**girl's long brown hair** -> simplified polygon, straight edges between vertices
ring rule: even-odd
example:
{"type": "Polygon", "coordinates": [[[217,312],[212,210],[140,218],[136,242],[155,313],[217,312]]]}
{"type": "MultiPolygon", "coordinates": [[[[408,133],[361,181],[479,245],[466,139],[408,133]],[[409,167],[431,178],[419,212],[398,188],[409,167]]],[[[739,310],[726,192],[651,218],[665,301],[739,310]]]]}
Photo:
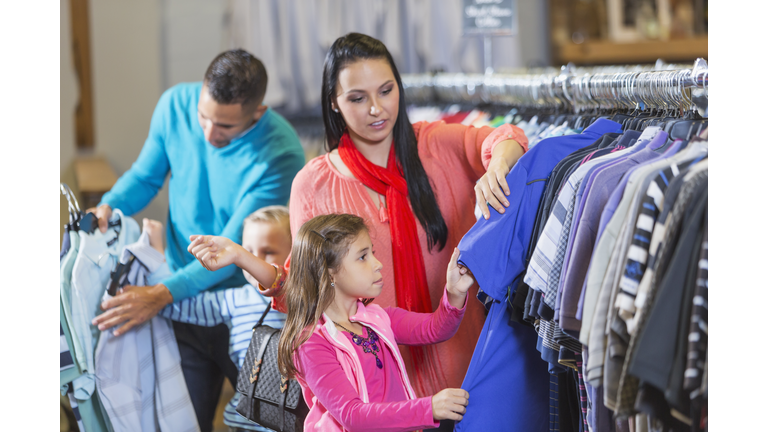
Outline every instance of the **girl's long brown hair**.
{"type": "Polygon", "coordinates": [[[294,354],[301,345],[308,340],[323,313],[333,302],[335,290],[331,285],[330,269],[338,270],[351,245],[367,228],[362,218],[348,214],[332,214],[314,217],[301,227],[294,240],[291,253],[291,263],[289,275],[285,288],[285,301],[287,308],[287,318],[279,340],[278,349],[278,363],[281,374],[288,378],[293,378],[300,371],[294,363],[294,354]]]}

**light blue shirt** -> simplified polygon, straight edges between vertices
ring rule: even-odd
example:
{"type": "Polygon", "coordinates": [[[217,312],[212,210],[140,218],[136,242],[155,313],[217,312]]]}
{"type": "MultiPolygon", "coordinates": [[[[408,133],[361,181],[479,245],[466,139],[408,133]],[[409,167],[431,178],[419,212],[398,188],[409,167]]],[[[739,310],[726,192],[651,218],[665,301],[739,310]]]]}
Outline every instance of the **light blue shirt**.
{"type": "Polygon", "coordinates": [[[112,221],[121,220],[121,228],[111,227],[103,234],[97,229],[92,235],[79,230],[80,243],[71,278],[71,313],[73,338],[77,338],[82,352],[75,352],[77,362],[85,365],[84,374],[73,381],[75,397],[80,400],[89,399],[95,390],[94,373],[95,369],[94,352],[101,332],[90,322],[103,311],[99,308],[112,271],[124,246],[136,241],[139,236],[139,226],[132,218],[124,217],[122,211],[114,210],[112,221]]]}

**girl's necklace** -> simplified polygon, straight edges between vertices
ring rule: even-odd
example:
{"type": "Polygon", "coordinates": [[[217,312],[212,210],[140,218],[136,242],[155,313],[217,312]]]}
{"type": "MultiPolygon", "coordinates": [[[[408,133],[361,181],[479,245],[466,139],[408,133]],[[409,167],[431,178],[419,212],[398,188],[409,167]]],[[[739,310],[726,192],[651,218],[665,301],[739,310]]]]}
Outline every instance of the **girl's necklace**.
{"type": "Polygon", "coordinates": [[[335,324],[352,335],[352,339],[355,344],[363,348],[364,353],[370,353],[374,355],[376,359],[376,365],[379,369],[383,369],[383,365],[377,354],[380,350],[378,344],[379,338],[375,331],[368,327],[365,327],[368,333],[368,337],[364,338],[354,333],[338,323],[334,322],[335,324]]]}

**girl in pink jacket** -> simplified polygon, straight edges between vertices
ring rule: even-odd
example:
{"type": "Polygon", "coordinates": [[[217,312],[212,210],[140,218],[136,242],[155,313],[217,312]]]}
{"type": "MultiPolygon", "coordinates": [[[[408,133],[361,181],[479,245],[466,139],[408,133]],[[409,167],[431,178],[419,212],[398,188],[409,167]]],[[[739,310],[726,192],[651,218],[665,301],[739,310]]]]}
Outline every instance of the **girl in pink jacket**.
{"type": "MultiPolygon", "coordinates": [[[[370,302],[382,291],[382,265],[376,257],[367,227],[361,217],[345,214],[333,214],[314,217],[303,225],[293,241],[291,272],[284,289],[288,316],[279,341],[278,360],[281,372],[284,376],[297,378],[310,411],[305,421],[306,431],[406,431],[438,427],[441,419],[460,420],[466,411],[469,394],[463,389],[445,389],[432,396],[417,398],[409,380],[407,371],[397,345],[426,345],[445,341],[454,335],[464,314],[467,292],[474,282],[467,269],[457,267],[458,249],[454,251],[447,269],[446,287],[437,310],[432,313],[417,313],[394,307],[383,308],[370,302]]],[[[221,243],[216,238],[191,251],[205,266],[213,270],[234,263],[247,269],[252,258],[243,256],[243,249],[221,243]]]]}

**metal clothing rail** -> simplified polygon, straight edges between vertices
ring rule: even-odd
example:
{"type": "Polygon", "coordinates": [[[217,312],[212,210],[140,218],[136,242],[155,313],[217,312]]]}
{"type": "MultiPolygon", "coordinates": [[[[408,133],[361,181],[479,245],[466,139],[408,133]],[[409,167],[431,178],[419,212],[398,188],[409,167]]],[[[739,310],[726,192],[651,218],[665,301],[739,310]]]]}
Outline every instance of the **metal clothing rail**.
{"type": "Polygon", "coordinates": [[[587,68],[565,65],[558,71],[553,68],[534,70],[519,74],[496,73],[488,74],[420,74],[402,75],[407,101],[414,103],[453,103],[505,105],[521,107],[543,107],[578,112],[589,110],[617,110],[624,109],[636,111],[657,110],[687,112],[697,108],[692,92],[706,99],[708,87],[708,68],[705,59],[697,59],[692,67],[686,68],[682,65],[671,65],[658,62],[654,67],[635,65],[587,68]]]}

